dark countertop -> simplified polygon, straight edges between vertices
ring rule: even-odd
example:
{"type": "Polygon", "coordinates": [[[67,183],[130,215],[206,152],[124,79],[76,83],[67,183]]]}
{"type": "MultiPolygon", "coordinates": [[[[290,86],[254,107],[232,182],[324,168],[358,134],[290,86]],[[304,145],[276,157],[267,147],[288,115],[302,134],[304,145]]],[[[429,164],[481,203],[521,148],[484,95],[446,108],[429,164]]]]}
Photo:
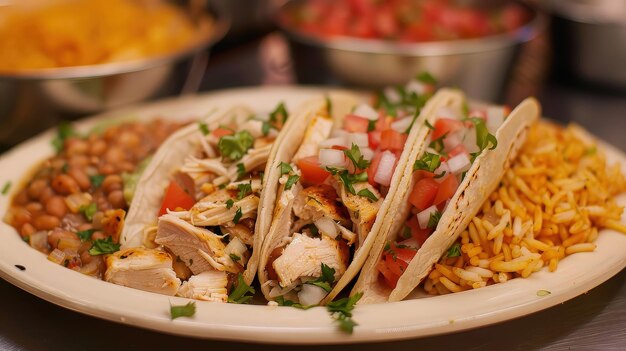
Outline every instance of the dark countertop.
{"type": "MultiPolygon", "coordinates": [[[[582,349],[622,350],[626,342],[626,270],[587,293],[562,304],[537,313],[495,325],[448,335],[385,343],[373,343],[349,346],[324,346],[324,350],[372,350],[383,349],[406,350],[448,350],[454,348],[473,350],[530,350],[534,349],[549,350],[582,349]]],[[[281,347],[195,339],[168,335],[109,322],[70,311],[42,300],[0,280],[0,350],[116,350],[139,349],[163,350],[236,349],[275,350],[294,348],[294,346],[281,347]]],[[[574,121],[582,125],[596,135],[626,152],[626,97],[570,83],[549,80],[539,95],[546,116],[564,122],[574,121]]],[[[285,61],[286,49],[275,37],[269,36],[262,40],[230,48],[215,55],[208,69],[202,90],[208,90],[245,85],[292,83],[289,62],[285,61]]],[[[319,350],[320,346],[297,346],[299,350],[319,350]]]]}

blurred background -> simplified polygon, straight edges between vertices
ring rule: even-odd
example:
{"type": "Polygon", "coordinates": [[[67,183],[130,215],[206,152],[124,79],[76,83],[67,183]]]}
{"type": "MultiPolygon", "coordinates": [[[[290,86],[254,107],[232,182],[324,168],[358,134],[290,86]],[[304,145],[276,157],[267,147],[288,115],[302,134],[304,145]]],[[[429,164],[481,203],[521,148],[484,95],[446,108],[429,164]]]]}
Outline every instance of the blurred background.
{"type": "Polygon", "coordinates": [[[5,150],[33,135],[64,120],[73,120],[107,110],[154,99],[234,87],[291,84],[334,86],[369,90],[409,82],[418,72],[429,71],[443,85],[463,88],[471,98],[513,105],[530,95],[538,96],[543,104],[544,115],[557,120],[578,122],[606,140],[626,151],[626,143],[621,132],[626,126],[626,1],[618,0],[387,0],[200,0],[178,1],[146,0],[0,0],[0,150],[5,150]]]}

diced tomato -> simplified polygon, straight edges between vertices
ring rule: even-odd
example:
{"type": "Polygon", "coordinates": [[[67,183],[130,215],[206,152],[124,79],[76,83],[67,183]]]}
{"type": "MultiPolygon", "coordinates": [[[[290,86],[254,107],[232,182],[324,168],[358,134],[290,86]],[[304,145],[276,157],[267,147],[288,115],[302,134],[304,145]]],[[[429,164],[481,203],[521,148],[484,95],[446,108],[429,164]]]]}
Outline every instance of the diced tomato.
{"type": "Polygon", "coordinates": [[[230,135],[234,134],[233,130],[221,127],[216,128],[218,129],[213,130],[212,134],[216,137],[219,138],[224,137],[222,136],[230,135]]]}
{"type": "Polygon", "coordinates": [[[381,136],[380,148],[383,150],[401,150],[403,149],[407,139],[407,135],[396,131],[392,129],[389,129],[382,131],[381,136]]]}
{"type": "Polygon", "coordinates": [[[382,152],[378,151],[379,152],[376,152],[372,159],[368,168],[367,167],[368,181],[371,185],[376,186],[377,184],[374,180],[375,175],[382,156],[382,152]]]}
{"type": "Polygon", "coordinates": [[[436,175],[432,172],[429,172],[425,170],[417,170],[413,173],[416,175],[416,179],[419,180],[423,178],[432,178],[436,175]]]}
{"type": "Polygon", "coordinates": [[[318,156],[309,156],[301,159],[297,161],[297,165],[300,169],[302,174],[302,179],[305,183],[312,184],[320,184],[324,182],[330,175],[330,173],[321,167],[319,161],[318,156]]]}
{"type": "Polygon", "coordinates": [[[393,274],[389,267],[388,266],[385,257],[381,257],[381,259],[378,264],[377,267],[382,276],[384,283],[392,289],[396,287],[398,281],[400,276],[398,275],[393,274]]]}
{"type": "Polygon", "coordinates": [[[394,15],[393,10],[390,6],[385,6],[377,10],[374,25],[377,31],[382,38],[390,38],[396,36],[400,29],[399,22],[398,24],[397,19],[394,15]]]}
{"type": "Polygon", "coordinates": [[[414,206],[420,211],[422,211],[432,205],[439,188],[439,183],[432,178],[423,178],[418,181],[415,185],[409,198],[409,202],[414,206]]]}
{"type": "Polygon", "coordinates": [[[392,249],[395,253],[398,260],[401,260],[408,264],[413,258],[416,254],[417,250],[410,248],[402,248],[398,247],[396,243],[394,243],[390,245],[392,249]]]}
{"type": "Polygon", "coordinates": [[[376,150],[380,144],[381,136],[382,131],[375,131],[377,130],[368,133],[368,140],[369,146],[372,150],[376,150]]]}
{"type": "Polygon", "coordinates": [[[400,277],[401,276],[408,265],[408,263],[402,260],[398,257],[396,255],[395,259],[394,256],[390,254],[385,254],[385,261],[387,266],[393,275],[400,277]]]}
{"type": "Polygon", "coordinates": [[[464,153],[469,155],[469,154],[466,148],[463,144],[458,144],[457,146],[452,149],[448,152],[449,157],[453,157],[460,154],[464,153]]]}
{"type": "Polygon", "coordinates": [[[427,228],[423,228],[425,229],[420,228],[418,220],[416,216],[410,216],[410,218],[406,224],[410,228],[412,236],[419,244],[421,247],[430,235],[433,229],[427,228]]]}
{"type": "Polygon", "coordinates": [[[161,205],[159,212],[159,216],[167,213],[167,209],[174,210],[178,208],[181,208],[185,210],[189,210],[196,202],[194,197],[183,190],[183,188],[174,181],[171,181],[166,191],[165,196],[161,205]]]}
{"type": "Polygon", "coordinates": [[[459,184],[457,180],[455,175],[449,173],[443,180],[440,184],[435,198],[432,204],[438,205],[444,202],[452,197],[455,193],[457,189],[459,184]]]}
{"type": "Polygon", "coordinates": [[[440,118],[436,120],[434,127],[435,128],[432,132],[431,136],[431,140],[437,139],[446,134],[450,134],[454,132],[463,128],[463,123],[459,120],[447,118],[440,118]]]}
{"type": "Polygon", "coordinates": [[[367,133],[368,130],[369,120],[365,118],[353,114],[349,114],[345,116],[344,123],[344,129],[349,132],[356,133],[367,133]]]}
{"type": "Polygon", "coordinates": [[[385,130],[390,129],[391,124],[395,119],[396,118],[390,116],[386,116],[384,112],[382,111],[381,111],[375,125],[375,130],[381,132],[385,130]]]}

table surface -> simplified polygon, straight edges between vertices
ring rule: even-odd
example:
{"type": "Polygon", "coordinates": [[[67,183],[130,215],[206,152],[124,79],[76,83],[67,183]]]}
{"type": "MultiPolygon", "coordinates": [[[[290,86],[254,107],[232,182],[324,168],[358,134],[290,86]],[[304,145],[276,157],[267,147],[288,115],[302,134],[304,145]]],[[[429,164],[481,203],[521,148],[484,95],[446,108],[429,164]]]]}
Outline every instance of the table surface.
{"type": "MultiPolygon", "coordinates": [[[[582,349],[623,350],[626,344],[626,270],[587,293],[562,304],[534,314],[502,323],[459,333],[409,340],[359,345],[324,346],[324,350],[374,350],[378,349],[411,350],[421,349],[442,350],[457,348],[472,350],[486,349],[529,350],[535,349],[548,350],[582,349]]],[[[220,341],[202,340],[169,335],[118,324],[73,312],[47,302],[25,292],[0,279],[0,350],[111,350],[144,349],[164,350],[227,349],[282,350],[292,346],[258,345],[220,341]]],[[[548,82],[539,95],[546,116],[561,121],[579,123],[596,135],[621,149],[626,151],[626,96],[568,83],[548,82]]],[[[208,68],[203,90],[245,85],[292,83],[286,56],[286,48],[272,35],[260,41],[230,49],[215,56],[208,68]]],[[[301,350],[319,349],[319,346],[297,347],[301,350]]]]}

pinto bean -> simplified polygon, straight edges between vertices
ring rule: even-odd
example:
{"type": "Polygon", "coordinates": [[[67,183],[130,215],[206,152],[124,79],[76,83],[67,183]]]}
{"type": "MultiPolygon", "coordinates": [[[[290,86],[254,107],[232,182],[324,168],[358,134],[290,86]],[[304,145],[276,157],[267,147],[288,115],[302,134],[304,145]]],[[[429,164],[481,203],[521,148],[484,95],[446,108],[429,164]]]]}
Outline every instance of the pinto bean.
{"type": "Polygon", "coordinates": [[[67,155],[70,156],[85,154],[88,151],[89,145],[86,141],[79,138],[72,137],[65,140],[65,150],[67,155]]]}
{"type": "Polygon", "coordinates": [[[53,230],[48,234],[48,241],[49,245],[53,248],[57,248],[60,239],[64,238],[67,239],[78,239],[78,237],[75,233],[65,230],[58,228],[57,228],[53,230]]]}
{"type": "Polygon", "coordinates": [[[21,236],[24,237],[28,237],[32,235],[32,234],[36,232],[36,229],[32,224],[28,223],[24,223],[21,228],[20,231],[21,236]]]}
{"type": "Polygon", "coordinates": [[[109,194],[110,193],[116,190],[121,190],[123,187],[123,182],[122,177],[116,174],[112,174],[114,175],[109,175],[105,177],[103,181],[101,186],[105,193],[109,194]]]}
{"type": "Polygon", "coordinates": [[[39,197],[44,189],[48,187],[47,181],[43,179],[36,179],[28,186],[27,191],[29,197],[34,200],[39,198],[39,197]]]}
{"type": "Polygon", "coordinates": [[[125,207],[126,204],[123,193],[121,190],[114,190],[108,194],[107,199],[111,205],[115,208],[121,208],[125,207]]]}
{"type": "Polygon", "coordinates": [[[91,182],[90,179],[85,172],[81,169],[76,167],[72,167],[68,172],[68,175],[72,177],[77,183],[79,185],[80,189],[84,191],[88,190],[91,186],[91,182]]]}
{"type": "Polygon", "coordinates": [[[66,195],[80,192],[80,188],[78,184],[75,179],[66,174],[60,174],[53,178],[51,185],[53,189],[59,194],[66,195]]]}
{"type": "Polygon", "coordinates": [[[54,216],[46,214],[41,214],[43,215],[36,216],[33,221],[33,223],[36,229],[41,230],[51,230],[59,226],[60,222],[60,219],[54,216]]]}
{"type": "Polygon", "coordinates": [[[45,208],[47,213],[56,217],[60,219],[64,217],[67,213],[68,209],[66,205],[63,197],[59,196],[52,196],[45,204],[45,208]]]}
{"type": "Polygon", "coordinates": [[[34,215],[39,213],[43,211],[43,206],[41,203],[37,202],[29,202],[25,207],[30,213],[34,215]]]}
{"type": "Polygon", "coordinates": [[[98,139],[93,142],[90,146],[89,154],[93,156],[99,156],[103,154],[106,150],[107,146],[106,142],[101,139],[98,139]]]}
{"type": "Polygon", "coordinates": [[[43,203],[46,203],[49,199],[50,198],[56,195],[54,191],[51,187],[45,187],[47,188],[43,189],[39,197],[39,201],[43,203]]]}
{"type": "Polygon", "coordinates": [[[124,151],[122,148],[115,146],[109,148],[106,152],[104,156],[105,161],[109,164],[113,164],[113,165],[122,163],[122,162],[126,161],[126,156],[124,151]]]}

